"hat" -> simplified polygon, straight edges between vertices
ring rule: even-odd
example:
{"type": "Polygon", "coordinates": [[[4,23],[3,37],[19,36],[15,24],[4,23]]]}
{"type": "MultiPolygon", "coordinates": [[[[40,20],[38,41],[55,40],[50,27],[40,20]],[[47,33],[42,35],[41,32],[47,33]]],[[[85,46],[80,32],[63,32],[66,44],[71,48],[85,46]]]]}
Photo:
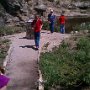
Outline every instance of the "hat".
{"type": "Polygon", "coordinates": [[[50,9],[51,12],[53,12],[53,9],[50,9]]]}

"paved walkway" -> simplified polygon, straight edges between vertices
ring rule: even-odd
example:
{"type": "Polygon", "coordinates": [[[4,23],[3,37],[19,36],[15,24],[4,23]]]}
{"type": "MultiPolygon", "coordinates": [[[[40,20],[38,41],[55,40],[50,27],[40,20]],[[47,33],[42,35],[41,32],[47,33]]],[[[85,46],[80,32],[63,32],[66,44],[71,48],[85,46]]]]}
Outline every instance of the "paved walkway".
{"type": "Polygon", "coordinates": [[[25,37],[24,39],[25,33],[21,33],[21,34],[14,35],[14,37],[11,37],[12,44],[11,47],[12,51],[11,49],[11,54],[8,60],[7,69],[7,74],[10,78],[11,79],[7,90],[36,90],[36,86],[35,84],[38,78],[38,68],[37,59],[38,51],[35,51],[33,47],[34,43],[34,40],[25,39],[25,37]]]}
{"type": "MultiPolygon", "coordinates": [[[[33,48],[34,42],[34,40],[25,39],[24,36],[25,38],[25,33],[19,33],[21,34],[12,35],[12,38],[10,35],[11,42],[12,42],[10,51],[8,57],[6,58],[7,64],[7,73],[6,71],[7,76],[11,79],[8,85],[7,90],[37,90],[36,87],[37,89],[37,84],[36,84],[38,77],[38,65],[37,61],[38,57],[39,54],[37,53],[40,53],[33,48]]],[[[41,41],[40,50],[44,48],[41,47],[45,47],[46,48],[45,44],[47,44],[48,42],[47,49],[51,50],[51,48],[52,48],[60,44],[60,43],[63,39],[68,37],[69,35],[64,34],[56,33],[51,34],[50,32],[46,31],[42,31],[41,36],[41,41]]]]}

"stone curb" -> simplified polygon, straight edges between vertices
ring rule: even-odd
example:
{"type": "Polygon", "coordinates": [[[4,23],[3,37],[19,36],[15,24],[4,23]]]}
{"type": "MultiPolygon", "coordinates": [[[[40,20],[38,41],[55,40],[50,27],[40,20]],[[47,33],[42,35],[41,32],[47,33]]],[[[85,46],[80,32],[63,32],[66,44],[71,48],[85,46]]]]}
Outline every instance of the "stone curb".
{"type": "MultiPolygon", "coordinates": [[[[39,77],[38,84],[38,90],[44,90],[44,86],[43,82],[45,82],[43,80],[41,71],[39,67],[38,68],[39,77]]],[[[38,62],[39,64],[40,56],[40,49],[38,52],[38,62]]]]}
{"type": "Polygon", "coordinates": [[[4,61],[3,65],[6,70],[7,63],[8,64],[11,60],[11,55],[14,47],[11,45],[13,44],[11,44],[9,49],[7,53],[7,55],[4,61]]]}

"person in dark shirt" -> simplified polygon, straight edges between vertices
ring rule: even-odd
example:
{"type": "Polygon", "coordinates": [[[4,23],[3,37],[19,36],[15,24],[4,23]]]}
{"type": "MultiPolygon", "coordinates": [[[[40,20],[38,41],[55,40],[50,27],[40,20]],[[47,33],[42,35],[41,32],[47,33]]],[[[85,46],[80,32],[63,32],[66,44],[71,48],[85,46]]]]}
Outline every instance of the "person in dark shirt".
{"type": "Polygon", "coordinates": [[[50,28],[51,33],[55,32],[54,31],[55,18],[55,16],[53,12],[53,11],[52,9],[48,15],[49,26],[50,28]]]}
{"type": "Polygon", "coordinates": [[[40,36],[40,32],[42,28],[42,21],[37,14],[36,16],[35,14],[35,18],[32,23],[32,26],[34,30],[34,34],[35,42],[36,49],[39,49],[40,36]]]}

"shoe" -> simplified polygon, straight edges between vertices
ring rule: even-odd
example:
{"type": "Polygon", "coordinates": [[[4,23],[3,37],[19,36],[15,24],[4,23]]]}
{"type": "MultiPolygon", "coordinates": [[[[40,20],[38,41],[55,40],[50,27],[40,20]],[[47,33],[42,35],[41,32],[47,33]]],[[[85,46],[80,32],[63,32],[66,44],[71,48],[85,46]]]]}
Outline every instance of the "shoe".
{"type": "Polygon", "coordinates": [[[39,50],[39,46],[36,46],[36,50],[39,50]]]}

